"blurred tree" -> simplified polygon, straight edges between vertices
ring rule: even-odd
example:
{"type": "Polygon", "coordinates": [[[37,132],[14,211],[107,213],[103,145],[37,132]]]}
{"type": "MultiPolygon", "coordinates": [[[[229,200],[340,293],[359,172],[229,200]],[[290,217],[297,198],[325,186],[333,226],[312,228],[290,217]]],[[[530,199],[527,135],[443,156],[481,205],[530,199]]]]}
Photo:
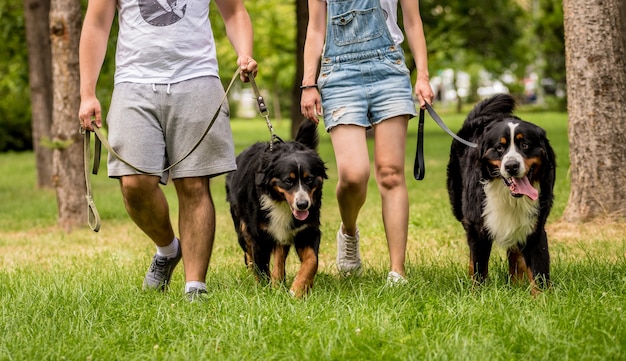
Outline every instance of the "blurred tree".
{"type": "Polygon", "coordinates": [[[300,88],[304,71],[304,43],[305,43],[309,12],[308,11],[308,5],[306,1],[296,1],[296,36],[295,40],[296,52],[296,71],[292,86],[291,97],[293,100],[291,107],[291,118],[292,122],[291,129],[291,134],[292,138],[295,138],[300,123],[305,119],[301,112],[300,102],[302,91],[300,88]]]}
{"type": "Polygon", "coordinates": [[[626,13],[626,2],[618,0],[595,2],[583,0],[563,0],[568,98],[571,188],[568,202],[563,216],[566,221],[572,222],[585,221],[600,217],[619,218],[626,217],[626,166],[626,61],[625,57],[626,51],[626,17],[620,15],[626,13]]]}
{"type": "Polygon", "coordinates": [[[53,102],[52,127],[51,131],[53,148],[53,177],[57,196],[58,224],[67,231],[86,222],[87,218],[87,208],[84,201],[86,195],[82,137],[78,131],[78,123],[77,116],[80,102],[79,93],[79,79],[78,48],[82,18],[80,0],[52,0],[50,12],[50,26],[52,65],[52,79],[54,87],[53,102]]]}
{"type": "Polygon", "coordinates": [[[52,175],[52,150],[41,142],[50,139],[50,129],[52,121],[52,79],[51,52],[49,24],[50,0],[24,0],[24,14],[28,55],[28,66],[32,121],[32,136],[35,155],[37,174],[37,187],[53,188],[52,175]]]}

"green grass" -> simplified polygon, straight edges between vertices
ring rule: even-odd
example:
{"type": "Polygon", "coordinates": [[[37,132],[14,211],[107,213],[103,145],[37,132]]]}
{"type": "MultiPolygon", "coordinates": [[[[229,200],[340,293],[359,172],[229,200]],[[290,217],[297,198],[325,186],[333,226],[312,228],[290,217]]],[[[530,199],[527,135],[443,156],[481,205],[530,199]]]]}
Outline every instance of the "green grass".
{"type": "MultiPolygon", "coordinates": [[[[336,169],[328,135],[321,133],[320,152],[328,165],[330,179],[325,183],[319,272],[312,294],[304,300],[294,300],[286,290],[258,285],[244,267],[225,199],[223,176],[214,180],[212,190],[217,210],[217,237],[207,280],[211,301],[204,304],[188,304],[182,294],[184,282],[181,266],[174,274],[170,293],[141,292],[141,282],[155,248],[129,220],[124,210],[117,182],[101,174],[91,178],[96,203],[102,218],[102,230],[97,234],[85,227],[66,234],[56,224],[56,196],[53,190],[36,190],[33,153],[0,154],[0,356],[0,360],[488,360],[626,360],[626,324],[623,320],[626,304],[626,225],[618,223],[565,224],[559,221],[569,195],[567,136],[567,115],[560,113],[526,113],[518,114],[546,128],[558,159],[556,201],[548,226],[554,287],[533,299],[526,284],[509,284],[502,250],[494,250],[489,281],[481,287],[473,287],[467,276],[468,253],[462,228],[452,216],[445,188],[445,168],[451,139],[428,118],[425,131],[426,180],[414,181],[411,174],[415,147],[416,122],[411,122],[407,159],[407,173],[411,205],[408,258],[408,286],[390,289],[384,287],[388,258],[380,213],[380,200],[373,180],[360,220],[365,271],[361,278],[339,279],[334,267],[335,251],[334,236],[339,220],[334,193],[336,169]]],[[[254,142],[270,140],[262,118],[232,121],[238,151],[254,142]]],[[[463,115],[441,113],[452,130],[460,127],[463,115]]],[[[273,121],[276,134],[288,139],[288,121],[273,121]]],[[[288,283],[293,279],[298,266],[293,253],[288,264],[288,283]]],[[[164,187],[174,215],[177,211],[173,186],[164,187]]]]}

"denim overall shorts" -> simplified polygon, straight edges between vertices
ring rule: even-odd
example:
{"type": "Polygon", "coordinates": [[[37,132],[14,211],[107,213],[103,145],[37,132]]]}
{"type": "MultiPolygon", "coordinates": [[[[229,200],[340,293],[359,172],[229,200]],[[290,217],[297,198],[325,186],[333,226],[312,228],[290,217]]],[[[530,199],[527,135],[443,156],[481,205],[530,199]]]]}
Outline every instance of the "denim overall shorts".
{"type": "Polygon", "coordinates": [[[411,84],[410,73],[406,65],[402,48],[394,43],[385,21],[385,15],[378,0],[327,0],[328,17],[324,50],[322,57],[318,85],[322,100],[325,127],[327,131],[340,124],[355,125],[369,128],[383,120],[402,115],[408,115],[410,119],[417,114],[411,84]]]}

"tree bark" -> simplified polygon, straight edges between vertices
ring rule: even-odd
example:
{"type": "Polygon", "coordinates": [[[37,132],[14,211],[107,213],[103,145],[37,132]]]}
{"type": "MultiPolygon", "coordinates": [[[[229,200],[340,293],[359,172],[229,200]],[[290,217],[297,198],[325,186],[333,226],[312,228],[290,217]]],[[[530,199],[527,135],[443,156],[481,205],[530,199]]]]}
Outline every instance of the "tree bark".
{"type": "Polygon", "coordinates": [[[564,15],[569,125],[568,134],[569,138],[571,189],[568,202],[563,216],[565,221],[572,222],[588,221],[597,218],[620,218],[626,216],[626,82],[625,42],[622,31],[626,19],[621,16],[624,10],[621,0],[609,0],[600,2],[581,0],[564,0],[564,15]]]}
{"type": "Polygon", "coordinates": [[[52,173],[52,149],[42,145],[42,140],[50,138],[52,118],[52,81],[51,52],[49,24],[50,0],[24,0],[24,11],[29,68],[29,80],[31,104],[33,141],[37,173],[37,187],[42,188],[53,188],[52,173]]]}
{"type": "Polygon", "coordinates": [[[291,108],[291,122],[292,120],[291,132],[292,138],[295,138],[299,125],[305,119],[301,113],[300,102],[302,90],[300,88],[301,83],[304,71],[304,47],[308,22],[308,2],[303,0],[298,0],[296,3],[296,22],[297,26],[296,43],[296,62],[297,60],[296,72],[292,92],[292,96],[293,100],[291,108]]]}
{"type": "Polygon", "coordinates": [[[68,231],[81,224],[87,224],[87,209],[85,199],[86,191],[84,170],[82,137],[79,132],[78,109],[80,104],[79,87],[78,47],[80,34],[81,16],[81,9],[80,0],[52,0],[50,15],[50,32],[52,44],[52,68],[54,92],[53,101],[52,135],[55,146],[53,152],[53,178],[57,195],[58,217],[58,225],[68,231]]]}

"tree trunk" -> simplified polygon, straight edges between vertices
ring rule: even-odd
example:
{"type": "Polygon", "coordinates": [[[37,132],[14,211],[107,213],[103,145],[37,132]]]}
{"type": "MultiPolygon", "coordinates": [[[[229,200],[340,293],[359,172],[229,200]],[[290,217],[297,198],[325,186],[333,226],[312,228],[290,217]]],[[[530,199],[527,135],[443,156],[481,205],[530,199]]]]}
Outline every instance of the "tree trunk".
{"type": "Polygon", "coordinates": [[[296,43],[296,62],[297,60],[296,72],[292,92],[292,96],[293,100],[291,108],[291,122],[292,120],[291,132],[292,138],[295,138],[299,125],[305,119],[301,113],[300,102],[302,90],[300,88],[301,83],[304,71],[304,47],[308,22],[308,2],[303,0],[298,0],[296,3],[296,22],[297,26],[296,43]]]}
{"type": "Polygon", "coordinates": [[[52,116],[52,81],[51,52],[49,24],[50,0],[24,0],[24,11],[29,67],[29,80],[31,104],[33,140],[37,173],[37,187],[42,188],[50,188],[54,186],[52,179],[52,149],[42,145],[42,139],[50,139],[52,116]]]}
{"type": "Polygon", "coordinates": [[[582,0],[564,0],[564,16],[569,126],[571,190],[564,214],[565,221],[573,222],[586,221],[601,217],[626,217],[626,79],[625,44],[622,34],[625,18],[621,17],[623,2],[619,0],[609,0],[601,2],[582,0]]]}
{"type": "Polygon", "coordinates": [[[85,198],[86,193],[82,143],[82,137],[79,132],[78,111],[80,102],[79,89],[78,47],[80,34],[81,16],[81,9],[80,0],[52,0],[50,16],[50,31],[52,43],[52,61],[54,93],[53,100],[53,110],[52,135],[55,146],[53,152],[53,166],[54,182],[57,195],[58,217],[58,224],[67,231],[81,224],[87,224],[87,210],[85,198]]]}

